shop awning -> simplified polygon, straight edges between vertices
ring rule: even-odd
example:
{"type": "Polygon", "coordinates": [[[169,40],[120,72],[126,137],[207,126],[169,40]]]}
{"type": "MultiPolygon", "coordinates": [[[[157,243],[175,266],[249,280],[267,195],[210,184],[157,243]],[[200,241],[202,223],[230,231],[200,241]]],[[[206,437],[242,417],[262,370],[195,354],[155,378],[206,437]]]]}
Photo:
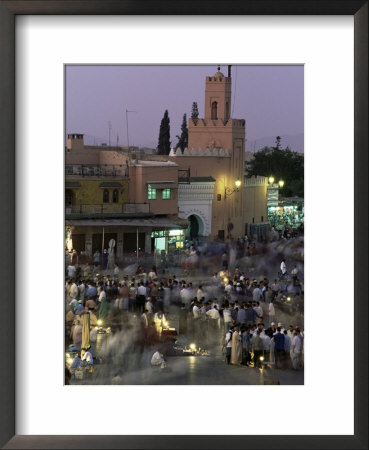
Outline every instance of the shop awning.
{"type": "Polygon", "coordinates": [[[68,220],[68,225],[72,226],[81,227],[85,226],[96,227],[110,227],[125,226],[129,227],[172,228],[187,228],[188,222],[186,219],[176,218],[165,216],[166,217],[138,218],[130,218],[108,219],[84,219],[78,220],[76,219],[68,220]]]}

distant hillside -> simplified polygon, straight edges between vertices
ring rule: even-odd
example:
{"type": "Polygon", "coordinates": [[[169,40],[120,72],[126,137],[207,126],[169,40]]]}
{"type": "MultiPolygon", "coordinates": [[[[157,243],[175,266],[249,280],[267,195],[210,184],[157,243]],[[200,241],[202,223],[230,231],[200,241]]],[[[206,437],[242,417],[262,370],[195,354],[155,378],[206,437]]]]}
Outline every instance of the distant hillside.
{"type": "MultiPolygon", "coordinates": [[[[284,148],[289,146],[292,151],[304,152],[304,135],[305,134],[301,133],[296,135],[281,135],[281,147],[284,148]]],[[[259,139],[247,139],[246,144],[246,151],[252,152],[257,151],[261,149],[266,146],[271,147],[275,145],[276,136],[270,136],[268,137],[263,137],[259,139]]]]}

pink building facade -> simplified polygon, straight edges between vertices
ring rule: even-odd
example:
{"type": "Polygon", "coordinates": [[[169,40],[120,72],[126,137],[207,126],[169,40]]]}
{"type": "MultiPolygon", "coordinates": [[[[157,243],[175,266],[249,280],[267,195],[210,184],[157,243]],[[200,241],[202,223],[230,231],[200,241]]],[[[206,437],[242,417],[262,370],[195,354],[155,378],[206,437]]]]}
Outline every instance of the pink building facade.
{"type": "Polygon", "coordinates": [[[243,181],[244,177],[245,147],[245,119],[234,119],[230,117],[231,105],[231,86],[232,82],[229,71],[227,78],[218,70],[214,76],[206,77],[205,92],[204,118],[189,119],[188,132],[188,149],[183,152],[177,151],[171,151],[170,160],[178,164],[181,170],[189,170],[191,177],[205,177],[210,176],[215,179],[212,204],[211,231],[211,237],[237,237],[244,234],[245,228],[243,213],[243,197],[244,193],[242,188],[236,188],[235,181],[243,181]]]}

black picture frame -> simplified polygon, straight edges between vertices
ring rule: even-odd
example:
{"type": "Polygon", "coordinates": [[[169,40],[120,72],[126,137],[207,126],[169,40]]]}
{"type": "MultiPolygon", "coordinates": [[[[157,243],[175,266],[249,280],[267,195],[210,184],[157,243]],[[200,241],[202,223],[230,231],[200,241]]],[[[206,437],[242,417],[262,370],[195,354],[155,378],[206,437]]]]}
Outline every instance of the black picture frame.
{"type": "MultiPolygon", "coordinates": [[[[7,449],[95,448],[130,449],[218,449],[222,448],[239,449],[361,449],[368,449],[368,226],[368,0],[229,0],[225,2],[205,0],[188,0],[184,2],[176,2],[169,0],[106,0],[26,1],[0,1],[0,205],[1,210],[0,229],[1,251],[7,256],[0,259],[0,268],[2,291],[0,321],[0,445],[7,449]],[[15,295],[20,281],[15,279],[15,228],[16,224],[15,205],[15,16],[21,14],[81,14],[166,15],[170,14],[243,15],[354,15],[355,102],[354,159],[355,172],[354,179],[355,200],[354,235],[354,286],[355,304],[354,321],[355,344],[354,391],[354,435],[344,436],[181,436],[15,436],[15,295]]],[[[339,407],[339,394],[337,394],[337,407],[339,407]]]]}

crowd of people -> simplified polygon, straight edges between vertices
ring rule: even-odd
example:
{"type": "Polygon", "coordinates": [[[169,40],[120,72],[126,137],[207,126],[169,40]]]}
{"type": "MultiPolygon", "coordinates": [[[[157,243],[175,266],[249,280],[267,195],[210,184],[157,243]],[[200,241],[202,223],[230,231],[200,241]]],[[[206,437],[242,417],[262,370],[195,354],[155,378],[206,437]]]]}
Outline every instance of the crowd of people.
{"type": "Polygon", "coordinates": [[[66,302],[66,343],[81,347],[83,315],[88,313],[91,330],[109,326],[113,331],[122,329],[129,321],[138,324],[140,331],[138,338],[142,347],[154,345],[162,340],[164,330],[170,328],[167,318],[175,318],[179,337],[185,337],[203,348],[217,348],[223,350],[226,363],[246,366],[261,367],[265,364],[274,364],[278,369],[291,368],[297,370],[303,368],[303,322],[301,308],[294,324],[281,322],[290,318],[283,311],[283,305],[303,305],[303,286],[297,266],[293,267],[289,276],[285,259],[280,261],[279,276],[271,281],[265,276],[258,278],[250,277],[236,266],[232,271],[229,264],[229,253],[225,250],[219,258],[219,270],[201,281],[194,277],[184,279],[180,276],[167,271],[159,274],[155,265],[149,271],[139,265],[134,275],[129,276],[115,263],[113,270],[108,271],[96,263],[92,266],[86,262],[83,266],[75,264],[73,251],[66,272],[65,298],[66,302]]]}
{"type": "Polygon", "coordinates": [[[303,336],[299,326],[289,325],[288,329],[284,329],[282,323],[278,323],[276,328],[274,321],[269,328],[265,328],[264,323],[260,322],[258,325],[246,326],[232,326],[225,336],[226,352],[227,363],[231,364],[251,366],[257,368],[261,368],[265,364],[275,364],[276,368],[281,369],[291,368],[295,370],[303,369],[303,336]]]}

